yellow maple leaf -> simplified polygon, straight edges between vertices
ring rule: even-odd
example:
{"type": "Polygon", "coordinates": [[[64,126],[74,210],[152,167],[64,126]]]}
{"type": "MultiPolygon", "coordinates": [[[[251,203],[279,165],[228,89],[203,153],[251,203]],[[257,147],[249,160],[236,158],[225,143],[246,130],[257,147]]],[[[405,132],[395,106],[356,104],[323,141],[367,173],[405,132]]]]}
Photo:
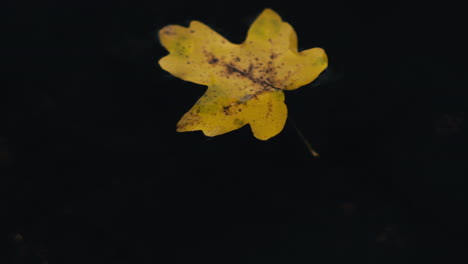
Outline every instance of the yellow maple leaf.
{"type": "Polygon", "coordinates": [[[208,86],[206,92],[180,120],[177,125],[178,132],[201,130],[207,136],[216,136],[232,131],[249,124],[255,137],[261,140],[266,140],[278,134],[283,129],[287,116],[287,109],[283,90],[293,90],[312,82],[327,66],[327,56],[322,48],[314,48],[298,52],[297,36],[291,25],[283,21],[277,13],[270,9],[265,9],[249,28],[246,40],[241,44],[233,44],[201,22],[193,20],[188,28],[176,25],[170,25],[160,29],[159,36],[162,45],[169,51],[168,55],[159,60],[159,64],[164,70],[181,79],[208,86]]]}

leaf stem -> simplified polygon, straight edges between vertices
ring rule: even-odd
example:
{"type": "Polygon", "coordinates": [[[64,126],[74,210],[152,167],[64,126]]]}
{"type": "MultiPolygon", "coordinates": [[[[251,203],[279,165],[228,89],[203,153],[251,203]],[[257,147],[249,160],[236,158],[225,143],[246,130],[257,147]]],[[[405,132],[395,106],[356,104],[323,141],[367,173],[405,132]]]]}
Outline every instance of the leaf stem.
{"type": "Polygon", "coordinates": [[[307,139],[300,130],[292,119],[293,118],[288,118],[288,121],[294,128],[301,141],[302,141],[313,158],[319,158],[320,156],[318,152],[313,149],[311,145],[307,139]]]}

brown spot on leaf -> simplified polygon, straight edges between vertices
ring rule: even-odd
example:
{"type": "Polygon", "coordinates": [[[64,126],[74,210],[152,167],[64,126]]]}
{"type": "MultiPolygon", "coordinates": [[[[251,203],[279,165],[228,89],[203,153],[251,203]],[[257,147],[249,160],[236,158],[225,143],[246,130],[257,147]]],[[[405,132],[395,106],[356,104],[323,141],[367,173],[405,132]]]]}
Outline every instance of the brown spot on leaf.
{"type": "Polygon", "coordinates": [[[172,27],[167,27],[162,33],[169,36],[174,35],[176,35],[176,33],[173,29],[172,31],[172,27]]]}
{"type": "Polygon", "coordinates": [[[219,62],[219,59],[212,53],[205,50],[203,52],[205,56],[206,58],[207,56],[207,60],[209,64],[215,64],[219,62]]]}
{"type": "Polygon", "coordinates": [[[215,64],[220,60],[215,57],[213,57],[209,59],[208,63],[211,64],[215,64]]]}
{"type": "Polygon", "coordinates": [[[270,101],[268,101],[267,106],[267,113],[266,117],[268,118],[270,115],[272,111],[272,102],[270,101]]]}
{"type": "Polygon", "coordinates": [[[226,115],[231,115],[231,111],[230,110],[231,106],[230,105],[228,106],[223,106],[223,113],[226,115]]]}

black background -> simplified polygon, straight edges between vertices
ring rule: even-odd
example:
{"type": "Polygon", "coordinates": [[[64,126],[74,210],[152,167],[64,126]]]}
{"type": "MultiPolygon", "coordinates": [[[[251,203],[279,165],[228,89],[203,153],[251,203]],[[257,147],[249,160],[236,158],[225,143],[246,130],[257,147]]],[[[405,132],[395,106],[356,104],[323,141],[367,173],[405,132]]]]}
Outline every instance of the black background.
{"type": "Polygon", "coordinates": [[[257,2],[221,1],[214,3],[199,1],[153,1],[2,1],[2,16],[6,21],[1,43],[2,73],[0,141],[0,186],[3,217],[2,232],[7,251],[0,259],[1,263],[339,263],[448,263],[464,257],[463,246],[466,242],[467,134],[467,73],[464,39],[463,9],[448,2],[426,3],[386,1],[288,1],[257,2]],[[175,124],[203,93],[205,88],[173,77],[158,66],[157,61],[167,53],[158,42],[157,31],[168,24],[188,25],[191,20],[202,21],[236,44],[242,42],[250,24],[265,7],[272,8],[294,27],[298,35],[300,48],[323,47],[329,56],[329,68],[314,83],[285,94],[289,117],[320,154],[320,158],[312,158],[291,122],[278,136],[264,142],[256,140],[248,127],[214,138],[206,138],[201,132],[175,133],[175,124]]]}

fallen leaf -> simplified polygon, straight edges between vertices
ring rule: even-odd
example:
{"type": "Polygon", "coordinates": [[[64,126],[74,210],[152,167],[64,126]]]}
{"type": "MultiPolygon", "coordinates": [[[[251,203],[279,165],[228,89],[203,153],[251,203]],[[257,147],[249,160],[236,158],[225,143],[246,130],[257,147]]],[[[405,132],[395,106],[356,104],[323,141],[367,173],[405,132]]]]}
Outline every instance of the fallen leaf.
{"type": "Polygon", "coordinates": [[[293,90],[312,82],[327,66],[327,56],[322,48],[314,48],[298,52],[297,36],[291,25],[283,21],[277,13],[270,9],[265,9],[249,28],[246,40],[241,44],[233,44],[201,22],[192,20],[188,28],[176,25],[170,25],[160,29],[159,36],[162,45],[169,51],[169,55],[162,58],[159,63],[162,68],[180,79],[208,86],[206,92],[180,120],[177,125],[178,132],[202,130],[206,136],[217,136],[240,128],[249,123],[255,137],[261,140],[266,140],[278,134],[284,127],[287,116],[287,108],[284,102],[285,98],[283,90],[293,90]]]}

